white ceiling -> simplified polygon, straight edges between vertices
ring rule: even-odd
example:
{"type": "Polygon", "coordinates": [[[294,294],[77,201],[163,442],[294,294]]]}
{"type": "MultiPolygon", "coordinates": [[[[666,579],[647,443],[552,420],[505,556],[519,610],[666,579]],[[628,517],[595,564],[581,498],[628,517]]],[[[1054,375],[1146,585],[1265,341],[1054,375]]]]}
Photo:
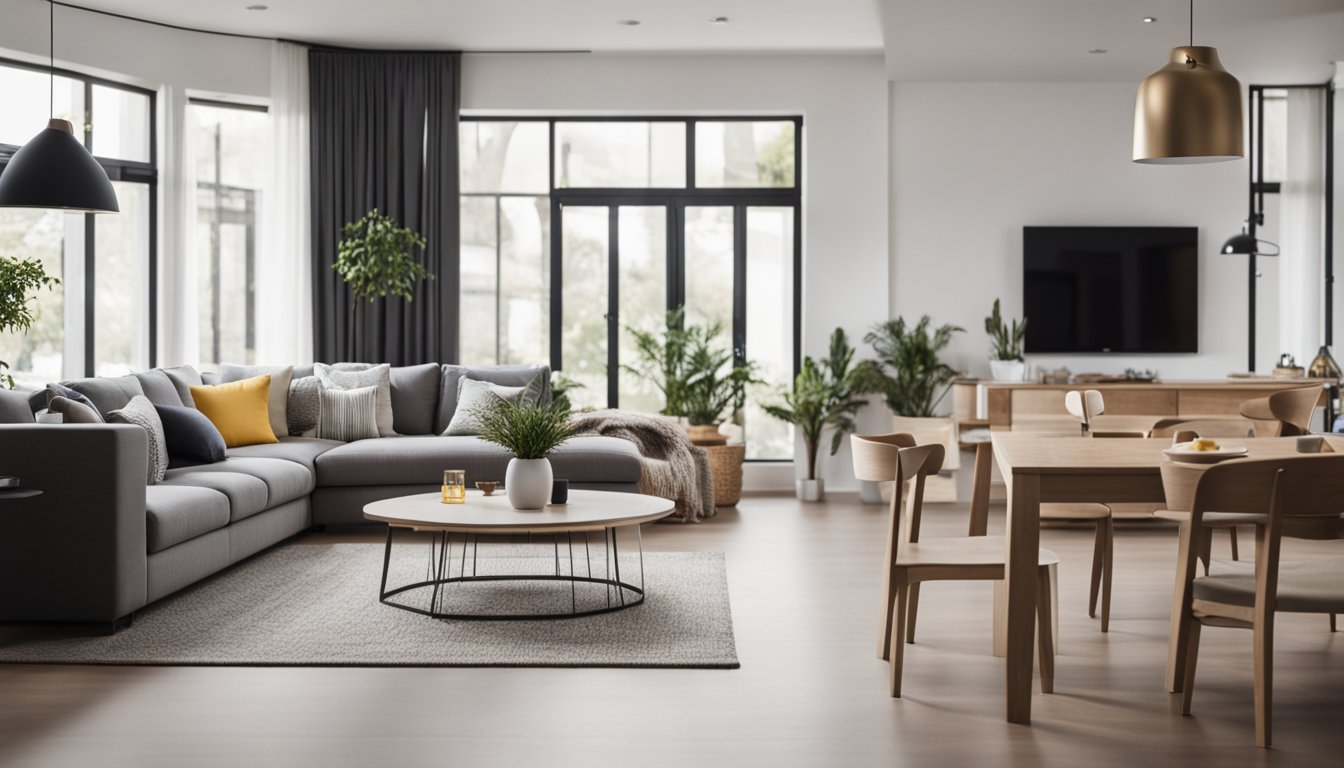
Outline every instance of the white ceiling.
{"type": "MultiPolygon", "coordinates": [[[[597,52],[884,52],[890,78],[906,81],[1137,81],[1162,65],[1170,47],[1186,43],[1188,0],[72,0],[75,4],[182,26],[355,47],[468,50],[587,50],[597,52]],[[267,11],[247,11],[247,4],[268,4],[267,11]],[[729,16],[729,24],[710,24],[710,17],[729,16]],[[621,26],[623,19],[639,19],[639,26],[621,26]],[[1157,16],[1156,23],[1142,24],[1142,16],[1157,16]],[[1106,49],[1106,54],[1088,54],[1089,49],[1106,49]]],[[[1320,82],[1332,74],[1332,61],[1344,60],[1344,0],[1195,0],[1195,43],[1217,46],[1226,67],[1244,80],[1260,83],[1320,82]]]]}
{"type": "MultiPolygon", "coordinates": [[[[887,67],[891,79],[913,81],[1138,81],[1164,64],[1170,47],[1188,44],[1189,6],[1185,0],[881,0],[887,67]],[[1142,23],[1143,16],[1157,17],[1155,23],[1142,23]],[[1090,49],[1105,49],[1106,54],[1088,54],[1090,49]]],[[[1260,83],[1323,82],[1333,73],[1332,61],[1344,60],[1344,0],[1195,0],[1194,44],[1216,46],[1225,68],[1244,79],[1260,83]]]]}
{"type": "Polygon", "coordinates": [[[698,52],[703,51],[881,51],[882,41],[877,0],[70,0],[74,4],[188,27],[291,39],[333,45],[376,48],[480,50],[585,50],[609,52],[644,51],[698,52]],[[729,16],[730,24],[710,24],[709,18],[729,16]],[[268,4],[268,11],[247,11],[251,4],[268,4]],[[639,26],[624,26],[620,20],[640,20],[639,26]]]}

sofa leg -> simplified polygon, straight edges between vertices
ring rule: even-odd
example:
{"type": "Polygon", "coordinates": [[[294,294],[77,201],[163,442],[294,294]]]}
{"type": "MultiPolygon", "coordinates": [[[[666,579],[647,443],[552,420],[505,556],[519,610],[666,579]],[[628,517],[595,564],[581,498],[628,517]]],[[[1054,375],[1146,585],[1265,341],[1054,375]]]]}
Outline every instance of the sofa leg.
{"type": "Polygon", "coordinates": [[[105,635],[111,636],[122,629],[129,628],[132,624],[134,617],[134,612],[131,613],[107,623],[103,625],[105,635]]]}

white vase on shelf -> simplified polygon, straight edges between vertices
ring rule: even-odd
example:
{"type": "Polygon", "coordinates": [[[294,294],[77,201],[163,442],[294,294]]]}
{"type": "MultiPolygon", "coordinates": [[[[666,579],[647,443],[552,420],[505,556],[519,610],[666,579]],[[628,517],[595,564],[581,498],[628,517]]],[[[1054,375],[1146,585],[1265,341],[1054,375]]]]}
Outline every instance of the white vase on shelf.
{"type": "Polygon", "coordinates": [[[997,382],[1021,382],[1026,380],[1026,363],[1021,360],[1010,360],[990,359],[991,379],[997,382]]]}

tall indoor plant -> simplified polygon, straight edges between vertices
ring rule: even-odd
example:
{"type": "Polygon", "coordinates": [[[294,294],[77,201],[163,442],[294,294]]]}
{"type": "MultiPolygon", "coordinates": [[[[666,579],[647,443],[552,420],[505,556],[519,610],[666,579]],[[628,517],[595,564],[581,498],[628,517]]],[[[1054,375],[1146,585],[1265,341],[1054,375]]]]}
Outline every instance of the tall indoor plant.
{"type": "Polygon", "coordinates": [[[332,266],[349,287],[352,297],[346,353],[350,359],[356,359],[355,340],[360,304],[396,295],[410,302],[417,283],[435,278],[416,257],[416,250],[425,248],[426,240],[413,230],[404,227],[375,208],[362,217],[343,226],[336,259],[332,266]]]}
{"type": "Polygon", "coordinates": [[[476,412],[482,425],[480,438],[504,448],[514,454],[506,469],[505,492],[512,506],[517,509],[531,510],[544,508],[552,492],[553,472],[547,456],[575,434],[569,409],[554,403],[542,406],[527,399],[515,401],[500,400],[476,412]]]}
{"type": "Polygon", "coordinates": [[[1016,382],[1025,380],[1026,368],[1022,352],[1022,348],[1028,319],[1012,320],[1011,325],[1002,318],[1000,300],[996,298],[990,315],[984,319],[985,329],[991,340],[992,344],[990,364],[993,381],[1016,382]]]}
{"type": "MultiPolygon", "coordinates": [[[[34,259],[22,259],[15,257],[0,257],[0,334],[26,331],[30,329],[36,319],[32,312],[31,304],[34,292],[42,288],[50,289],[59,284],[60,280],[47,274],[41,261],[34,259]]],[[[10,365],[7,361],[0,360],[0,386],[6,389],[14,389],[15,383],[12,375],[8,372],[10,365]]]]}
{"type": "Polygon", "coordinates": [[[818,456],[825,432],[829,429],[832,434],[830,454],[837,452],[844,438],[856,429],[854,418],[866,401],[862,396],[872,385],[870,369],[862,365],[853,365],[854,352],[843,329],[836,327],[831,336],[828,356],[819,363],[809,356],[805,357],[792,389],[783,396],[783,404],[768,404],[763,407],[768,414],[798,427],[804,440],[806,457],[806,476],[796,481],[797,498],[807,501],[819,501],[824,494],[824,483],[818,472],[818,456]]]}

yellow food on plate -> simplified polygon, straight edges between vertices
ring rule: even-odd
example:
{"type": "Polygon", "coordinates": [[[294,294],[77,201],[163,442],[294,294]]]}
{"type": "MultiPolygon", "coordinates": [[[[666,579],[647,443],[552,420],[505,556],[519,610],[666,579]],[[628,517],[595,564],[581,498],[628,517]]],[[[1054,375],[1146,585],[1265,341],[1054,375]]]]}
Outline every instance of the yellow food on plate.
{"type": "Polygon", "coordinates": [[[1190,451],[1206,452],[1219,450],[1219,447],[1215,440],[1206,438],[1195,438],[1189,445],[1190,451]]]}

